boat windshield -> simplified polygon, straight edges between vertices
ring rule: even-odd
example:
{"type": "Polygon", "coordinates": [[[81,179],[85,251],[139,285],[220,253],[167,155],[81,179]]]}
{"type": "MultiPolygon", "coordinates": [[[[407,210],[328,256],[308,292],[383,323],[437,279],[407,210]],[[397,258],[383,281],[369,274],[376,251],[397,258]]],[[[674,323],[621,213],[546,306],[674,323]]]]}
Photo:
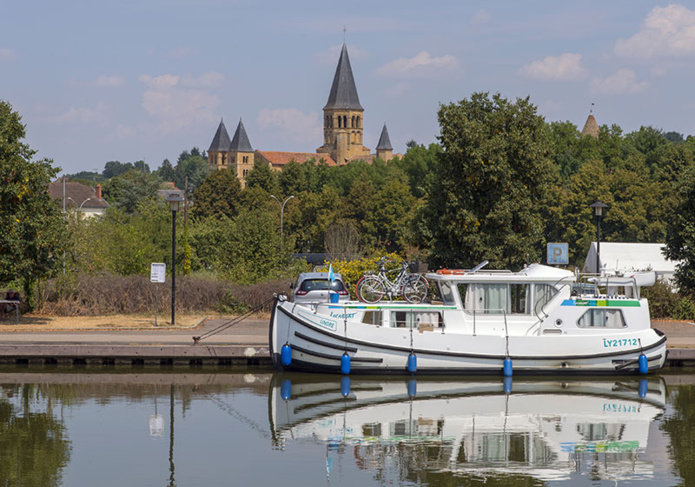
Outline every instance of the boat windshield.
{"type": "Polygon", "coordinates": [[[459,283],[457,287],[465,311],[469,313],[498,314],[537,314],[559,292],[556,288],[548,284],[542,283],[459,283]]]}

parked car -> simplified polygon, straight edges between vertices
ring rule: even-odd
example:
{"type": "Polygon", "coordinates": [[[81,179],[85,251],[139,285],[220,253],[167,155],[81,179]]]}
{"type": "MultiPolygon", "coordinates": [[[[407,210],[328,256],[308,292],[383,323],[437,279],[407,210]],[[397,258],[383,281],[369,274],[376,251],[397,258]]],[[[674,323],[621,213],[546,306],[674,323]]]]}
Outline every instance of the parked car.
{"type": "Polygon", "coordinates": [[[334,278],[331,282],[328,272],[307,272],[300,274],[294,287],[293,296],[294,302],[306,304],[309,303],[328,302],[330,299],[329,292],[333,291],[338,294],[340,303],[350,299],[349,292],[344,284],[340,274],[334,274],[334,278]]]}

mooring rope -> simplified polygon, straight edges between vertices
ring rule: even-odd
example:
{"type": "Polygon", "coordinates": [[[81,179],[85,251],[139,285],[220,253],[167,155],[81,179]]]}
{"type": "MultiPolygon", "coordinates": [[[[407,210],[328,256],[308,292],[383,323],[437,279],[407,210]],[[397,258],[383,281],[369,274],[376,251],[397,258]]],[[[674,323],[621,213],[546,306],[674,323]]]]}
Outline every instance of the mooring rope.
{"type": "Polygon", "coordinates": [[[205,333],[199,336],[192,337],[193,339],[194,345],[199,343],[203,339],[207,338],[216,334],[241,322],[246,319],[250,316],[259,311],[268,304],[276,299],[274,295],[273,297],[247,312],[240,316],[234,318],[222,324],[216,328],[205,333]]]}

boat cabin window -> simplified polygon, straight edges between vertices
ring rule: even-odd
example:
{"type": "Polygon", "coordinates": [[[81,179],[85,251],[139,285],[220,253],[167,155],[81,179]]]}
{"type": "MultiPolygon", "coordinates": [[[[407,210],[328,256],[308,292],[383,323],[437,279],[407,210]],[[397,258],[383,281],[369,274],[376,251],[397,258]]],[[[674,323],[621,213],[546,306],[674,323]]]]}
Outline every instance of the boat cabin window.
{"type": "Polygon", "coordinates": [[[429,327],[434,328],[442,326],[442,319],[440,311],[420,310],[407,310],[405,311],[392,311],[390,327],[407,328],[424,328],[429,327]]]}
{"type": "Polygon", "coordinates": [[[576,325],[581,328],[590,328],[594,327],[599,328],[622,328],[626,327],[622,312],[621,310],[615,309],[589,309],[581,316],[576,325]]]}
{"type": "Polygon", "coordinates": [[[382,325],[382,311],[367,310],[369,311],[365,311],[362,319],[362,323],[380,326],[382,325]]]}
{"type": "Polygon", "coordinates": [[[531,314],[540,312],[540,309],[556,295],[558,291],[552,286],[548,284],[514,283],[505,283],[499,284],[489,283],[458,284],[458,290],[464,306],[464,311],[488,314],[531,314]]]}

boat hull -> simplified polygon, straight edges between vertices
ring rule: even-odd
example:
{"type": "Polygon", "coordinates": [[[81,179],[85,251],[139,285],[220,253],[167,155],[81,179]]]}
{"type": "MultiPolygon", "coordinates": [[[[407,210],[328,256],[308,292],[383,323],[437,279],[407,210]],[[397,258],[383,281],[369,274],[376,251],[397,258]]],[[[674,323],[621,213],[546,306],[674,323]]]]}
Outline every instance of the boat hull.
{"type": "Polygon", "coordinates": [[[271,319],[270,334],[271,357],[276,370],[334,373],[345,373],[343,355],[349,355],[349,374],[469,374],[474,373],[503,374],[588,373],[639,373],[639,355],[645,355],[650,373],[662,367],[666,359],[666,337],[654,329],[581,335],[515,336],[456,334],[445,330],[422,333],[415,329],[381,327],[342,319],[328,327],[326,319],[307,308],[280,300],[275,305],[271,319]],[[291,360],[282,360],[282,348],[285,344],[291,349],[291,360]]]}

